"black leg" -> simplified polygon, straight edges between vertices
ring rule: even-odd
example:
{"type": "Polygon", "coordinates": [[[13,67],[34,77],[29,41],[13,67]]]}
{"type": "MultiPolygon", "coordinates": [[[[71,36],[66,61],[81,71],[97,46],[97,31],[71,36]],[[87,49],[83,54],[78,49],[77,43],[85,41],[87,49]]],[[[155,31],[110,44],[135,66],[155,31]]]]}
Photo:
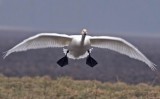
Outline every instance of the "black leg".
{"type": "Polygon", "coordinates": [[[66,65],[68,65],[68,60],[67,53],[70,51],[67,51],[66,55],[64,57],[57,61],[57,64],[61,66],[62,67],[66,65]]]}
{"type": "Polygon", "coordinates": [[[88,50],[89,55],[88,56],[86,60],[86,64],[90,66],[91,67],[93,67],[98,64],[96,60],[90,56],[90,51],[88,50]]]}

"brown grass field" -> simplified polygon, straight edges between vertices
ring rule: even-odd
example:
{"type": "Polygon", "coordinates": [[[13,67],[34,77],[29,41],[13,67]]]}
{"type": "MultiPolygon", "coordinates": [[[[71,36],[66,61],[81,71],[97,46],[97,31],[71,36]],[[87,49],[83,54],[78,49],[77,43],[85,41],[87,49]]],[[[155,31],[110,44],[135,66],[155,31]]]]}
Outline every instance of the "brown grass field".
{"type": "Polygon", "coordinates": [[[122,82],[112,83],[107,82],[105,83],[93,80],[73,80],[72,78],[68,77],[61,77],[56,79],[52,79],[48,76],[40,77],[24,77],[20,78],[16,77],[10,77],[0,76],[0,99],[160,99],[160,86],[156,85],[154,86],[148,85],[143,83],[135,85],[130,85],[122,82]]]}

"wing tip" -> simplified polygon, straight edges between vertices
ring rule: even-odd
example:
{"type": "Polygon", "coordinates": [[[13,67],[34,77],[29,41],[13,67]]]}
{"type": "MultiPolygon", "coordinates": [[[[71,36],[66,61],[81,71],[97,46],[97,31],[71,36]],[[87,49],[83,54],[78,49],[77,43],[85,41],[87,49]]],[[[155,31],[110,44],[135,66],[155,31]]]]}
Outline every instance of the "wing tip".
{"type": "Polygon", "coordinates": [[[5,59],[7,56],[7,52],[3,52],[3,54],[2,58],[5,59]]]}
{"type": "Polygon", "coordinates": [[[3,51],[3,55],[2,58],[4,59],[10,54],[9,51],[5,51],[4,53],[3,51]]]}
{"type": "Polygon", "coordinates": [[[156,65],[157,67],[157,65],[153,63],[150,63],[152,64],[148,66],[150,67],[152,71],[157,71],[156,65]]]}

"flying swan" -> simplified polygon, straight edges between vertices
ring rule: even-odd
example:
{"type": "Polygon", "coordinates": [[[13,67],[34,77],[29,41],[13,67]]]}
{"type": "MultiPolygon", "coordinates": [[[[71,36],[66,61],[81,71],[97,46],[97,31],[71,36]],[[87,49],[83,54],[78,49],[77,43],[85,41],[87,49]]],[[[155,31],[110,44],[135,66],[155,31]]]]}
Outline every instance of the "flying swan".
{"type": "Polygon", "coordinates": [[[41,33],[29,38],[18,44],[14,47],[9,50],[5,53],[4,58],[8,56],[10,54],[14,52],[26,51],[30,49],[50,48],[58,47],[62,47],[64,48],[63,50],[65,54],[65,56],[56,62],[56,63],[62,67],[68,64],[68,58],[74,59],[78,59],[87,57],[86,60],[86,64],[92,67],[94,67],[97,63],[97,61],[93,58],[92,58],[90,54],[93,48],[92,47],[104,48],[115,51],[128,56],[131,58],[133,58],[141,61],[147,64],[152,70],[156,70],[155,64],[153,63],[144,55],[134,46],[125,40],[121,38],[116,37],[104,36],[91,36],[87,35],[87,30],[85,29],[83,29],[81,33],[81,35],[71,35],[52,33],[41,33]]]}

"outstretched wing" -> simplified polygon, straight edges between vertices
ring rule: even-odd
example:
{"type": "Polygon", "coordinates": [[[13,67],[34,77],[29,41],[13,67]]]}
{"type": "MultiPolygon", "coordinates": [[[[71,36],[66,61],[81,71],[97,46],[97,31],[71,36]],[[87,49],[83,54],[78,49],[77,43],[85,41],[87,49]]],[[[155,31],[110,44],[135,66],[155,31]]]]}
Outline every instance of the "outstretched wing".
{"type": "Polygon", "coordinates": [[[146,63],[152,70],[156,70],[156,66],[155,68],[156,65],[153,63],[144,55],[134,46],[125,40],[121,38],[114,37],[104,36],[93,36],[95,37],[90,37],[91,46],[96,47],[109,49],[120,53],[128,56],[132,58],[137,59],[141,61],[146,63]]]}
{"type": "Polygon", "coordinates": [[[42,33],[38,34],[27,39],[26,39],[20,43],[18,44],[14,47],[7,51],[5,55],[4,54],[4,58],[8,56],[10,54],[14,52],[27,51],[25,50],[34,49],[47,48],[52,47],[50,48],[57,47],[61,47],[68,46],[69,42],[70,43],[72,39],[73,38],[69,36],[64,34],[50,33],[42,33]]]}

